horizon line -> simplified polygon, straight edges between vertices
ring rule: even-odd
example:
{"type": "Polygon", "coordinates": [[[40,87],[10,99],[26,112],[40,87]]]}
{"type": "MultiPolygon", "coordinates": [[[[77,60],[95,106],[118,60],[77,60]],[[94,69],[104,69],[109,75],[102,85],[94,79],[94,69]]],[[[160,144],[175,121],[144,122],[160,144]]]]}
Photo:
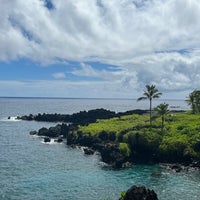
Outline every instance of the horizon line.
{"type": "MultiPolygon", "coordinates": [[[[19,98],[20,99],[92,99],[96,100],[94,99],[99,100],[97,99],[102,100],[137,100],[137,98],[116,98],[112,97],[114,98],[110,97],[111,98],[107,97],[39,97],[41,96],[36,97],[16,96],[0,96],[0,99],[6,98],[15,99],[19,98]]],[[[178,101],[183,100],[184,102],[184,99],[180,99],[174,98],[170,99],[168,98],[164,99],[160,98],[161,99],[154,99],[159,101],[164,100],[173,100],[178,101]]]]}

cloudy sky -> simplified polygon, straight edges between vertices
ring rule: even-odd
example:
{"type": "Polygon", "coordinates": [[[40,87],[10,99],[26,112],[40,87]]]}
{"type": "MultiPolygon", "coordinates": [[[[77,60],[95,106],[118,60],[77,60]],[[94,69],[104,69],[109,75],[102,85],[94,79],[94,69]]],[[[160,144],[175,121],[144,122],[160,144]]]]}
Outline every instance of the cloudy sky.
{"type": "Polygon", "coordinates": [[[164,98],[171,98],[184,99],[193,89],[200,89],[200,0],[194,0],[25,0],[0,0],[0,96],[52,97],[127,98],[136,98],[141,95],[146,84],[156,84],[159,90],[164,93],[164,98]]]}

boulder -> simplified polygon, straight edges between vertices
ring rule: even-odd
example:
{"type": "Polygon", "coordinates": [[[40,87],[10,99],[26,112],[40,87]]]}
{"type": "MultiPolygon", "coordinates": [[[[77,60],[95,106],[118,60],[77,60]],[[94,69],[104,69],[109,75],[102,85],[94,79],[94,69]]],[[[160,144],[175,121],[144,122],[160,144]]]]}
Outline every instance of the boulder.
{"type": "Polygon", "coordinates": [[[51,137],[59,137],[57,136],[61,135],[61,125],[57,125],[54,127],[50,127],[49,130],[48,136],[51,137]]]}
{"type": "Polygon", "coordinates": [[[104,143],[96,144],[95,149],[96,149],[100,152],[103,163],[104,162],[110,165],[115,168],[122,168],[124,163],[126,163],[127,159],[126,161],[127,158],[120,152],[118,143],[115,143],[111,142],[109,143],[104,143]]]}
{"type": "Polygon", "coordinates": [[[33,135],[37,135],[37,131],[30,131],[30,133],[28,134],[33,135]]]}
{"type": "Polygon", "coordinates": [[[195,168],[199,168],[200,170],[200,161],[193,161],[191,165],[189,166],[195,168]]]}
{"type": "Polygon", "coordinates": [[[39,128],[38,135],[39,136],[48,136],[48,129],[44,127],[40,129],[39,128]]]}
{"type": "Polygon", "coordinates": [[[63,142],[63,140],[60,136],[57,140],[58,144],[59,143],[63,142]]]}
{"type": "Polygon", "coordinates": [[[52,141],[51,140],[49,137],[45,137],[44,140],[45,143],[48,142],[52,141]]]}
{"type": "Polygon", "coordinates": [[[54,142],[58,142],[59,143],[63,142],[63,138],[62,137],[58,137],[58,138],[54,140],[54,142]]]}
{"type": "Polygon", "coordinates": [[[182,168],[179,164],[175,164],[171,166],[171,169],[176,172],[178,173],[179,172],[183,169],[182,168]]]}
{"type": "Polygon", "coordinates": [[[51,127],[48,129],[44,127],[40,129],[39,128],[38,135],[39,136],[45,136],[53,138],[57,137],[61,135],[61,125],[56,125],[55,127],[51,127]]]}
{"type": "Polygon", "coordinates": [[[83,148],[85,154],[88,155],[93,155],[94,154],[94,150],[93,150],[90,148],[84,147],[86,148],[83,148]]]}
{"type": "Polygon", "coordinates": [[[128,162],[126,162],[122,164],[122,168],[128,168],[132,167],[132,164],[131,163],[127,161],[128,162]]]}
{"type": "Polygon", "coordinates": [[[143,186],[138,187],[136,186],[132,186],[125,194],[124,196],[119,199],[122,200],[158,200],[157,195],[153,190],[147,189],[143,186]]]}

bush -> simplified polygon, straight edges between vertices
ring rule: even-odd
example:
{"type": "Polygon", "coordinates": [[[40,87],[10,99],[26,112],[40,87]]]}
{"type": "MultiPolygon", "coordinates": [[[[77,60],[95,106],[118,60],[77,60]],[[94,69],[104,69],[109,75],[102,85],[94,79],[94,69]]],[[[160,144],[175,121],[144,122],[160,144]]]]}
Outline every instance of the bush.
{"type": "Polygon", "coordinates": [[[161,155],[165,156],[164,157],[164,160],[177,161],[182,161],[184,158],[184,153],[189,144],[188,143],[187,137],[181,136],[177,135],[179,136],[169,137],[164,137],[162,142],[159,148],[161,155]]]}
{"type": "Polygon", "coordinates": [[[157,152],[158,147],[160,144],[162,140],[162,138],[159,134],[152,132],[145,131],[141,132],[131,132],[123,137],[126,139],[128,136],[128,143],[130,146],[132,151],[133,151],[144,154],[149,155],[147,154],[152,154],[157,152]]]}
{"type": "Polygon", "coordinates": [[[131,151],[128,144],[126,143],[120,143],[119,146],[120,151],[126,156],[129,157],[131,153],[131,151]]]}

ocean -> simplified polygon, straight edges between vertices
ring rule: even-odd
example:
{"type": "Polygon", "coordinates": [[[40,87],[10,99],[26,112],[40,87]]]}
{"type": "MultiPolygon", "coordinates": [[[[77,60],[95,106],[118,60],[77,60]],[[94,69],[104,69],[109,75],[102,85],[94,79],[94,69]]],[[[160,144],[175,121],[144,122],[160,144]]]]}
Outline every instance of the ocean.
{"type": "MultiPolygon", "coordinates": [[[[200,173],[196,171],[175,173],[161,168],[156,165],[149,166],[145,165],[136,165],[131,168],[122,170],[113,170],[105,166],[100,160],[98,155],[86,156],[81,149],[77,149],[71,148],[63,144],[52,143],[48,144],[44,144],[41,138],[29,135],[29,131],[36,130],[42,127],[49,127],[55,125],[55,123],[21,121],[15,120],[15,116],[28,114],[47,113],[57,113],[70,114],[84,110],[103,108],[118,112],[140,108],[141,109],[148,109],[148,101],[140,102],[136,102],[136,100],[104,99],[53,99],[31,98],[0,98],[0,200],[53,200],[57,199],[62,200],[117,200],[121,192],[126,190],[133,185],[143,185],[155,191],[158,195],[159,200],[199,200],[200,196],[200,173]],[[152,172],[161,172],[161,177],[151,177],[152,172]],[[7,120],[9,115],[12,120],[7,120]]],[[[169,103],[172,109],[188,109],[187,104],[182,100],[164,100],[169,103]]],[[[154,107],[163,101],[162,100],[154,101],[154,107]]]]}

